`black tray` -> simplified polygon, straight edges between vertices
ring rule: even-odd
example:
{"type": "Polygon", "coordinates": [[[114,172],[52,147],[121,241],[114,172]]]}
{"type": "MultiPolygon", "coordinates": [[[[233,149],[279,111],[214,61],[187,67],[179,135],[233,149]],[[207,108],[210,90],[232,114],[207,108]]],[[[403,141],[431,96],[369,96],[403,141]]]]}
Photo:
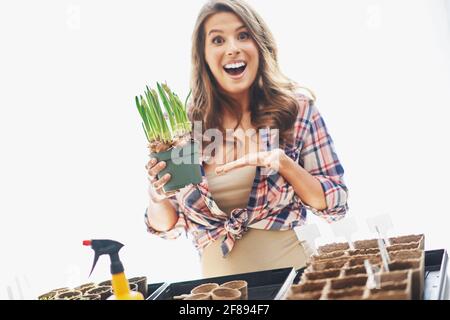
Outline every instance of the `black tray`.
{"type": "Polygon", "coordinates": [[[144,297],[147,299],[152,295],[159,292],[164,289],[164,288],[166,285],[166,283],[155,283],[151,284],[148,284],[147,287],[147,297],[144,297]]]}
{"type": "Polygon", "coordinates": [[[444,300],[445,291],[444,290],[446,285],[447,273],[446,275],[448,257],[446,249],[440,249],[436,250],[425,251],[425,271],[424,294],[424,300],[444,300]]]}
{"type": "Polygon", "coordinates": [[[278,269],[240,274],[218,277],[189,281],[174,283],[167,283],[163,285],[147,298],[147,300],[172,300],[174,296],[185,294],[189,294],[193,288],[204,283],[216,283],[220,284],[234,280],[245,280],[248,284],[248,300],[277,300],[281,299],[290,287],[296,275],[296,271],[292,268],[284,268],[278,269]]]}

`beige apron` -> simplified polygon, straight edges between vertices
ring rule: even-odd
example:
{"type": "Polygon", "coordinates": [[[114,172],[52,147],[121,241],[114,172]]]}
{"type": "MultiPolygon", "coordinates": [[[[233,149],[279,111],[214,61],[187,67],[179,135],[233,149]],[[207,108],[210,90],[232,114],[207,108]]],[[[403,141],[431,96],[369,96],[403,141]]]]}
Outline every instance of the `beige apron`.
{"type": "MultiPolygon", "coordinates": [[[[309,256],[310,251],[304,242],[299,241],[294,230],[282,231],[249,229],[240,240],[237,240],[231,252],[224,259],[221,249],[222,237],[215,241],[205,248],[201,257],[201,265],[203,277],[211,277],[250,272],[289,267],[297,269],[304,267],[309,256]]],[[[235,208],[246,208],[255,176],[256,168],[252,166],[236,169],[224,175],[218,176],[213,173],[207,173],[208,185],[213,198],[221,210],[229,214],[235,208]]]]}

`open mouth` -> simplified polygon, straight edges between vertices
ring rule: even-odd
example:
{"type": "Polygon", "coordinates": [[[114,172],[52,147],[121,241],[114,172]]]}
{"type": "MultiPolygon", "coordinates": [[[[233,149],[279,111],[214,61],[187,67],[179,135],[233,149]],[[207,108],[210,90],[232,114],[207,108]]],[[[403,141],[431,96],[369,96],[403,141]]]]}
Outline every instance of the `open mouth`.
{"type": "Polygon", "coordinates": [[[244,72],[247,66],[248,65],[244,62],[238,62],[240,63],[228,64],[223,67],[225,71],[229,74],[233,76],[238,76],[244,72]]]}

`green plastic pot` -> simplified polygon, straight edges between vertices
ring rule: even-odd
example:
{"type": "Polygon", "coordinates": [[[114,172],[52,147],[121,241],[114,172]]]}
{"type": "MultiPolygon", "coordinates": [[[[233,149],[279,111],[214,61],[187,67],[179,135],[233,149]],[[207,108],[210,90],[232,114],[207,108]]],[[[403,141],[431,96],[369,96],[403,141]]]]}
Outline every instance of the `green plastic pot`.
{"type": "Polygon", "coordinates": [[[163,176],[168,173],[171,175],[171,179],[164,185],[163,190],[166,192],[179,190],[190,184],[199,184],[202,180],[201,168],[199,161],[199,146],[198,142],[191,140],[190,142],[181,147],[176,147],[164,152],[156,153],[150,155],[160,161],[166,161],[166,167],[158,174],[157,178],[159,179],[163,176]]]}

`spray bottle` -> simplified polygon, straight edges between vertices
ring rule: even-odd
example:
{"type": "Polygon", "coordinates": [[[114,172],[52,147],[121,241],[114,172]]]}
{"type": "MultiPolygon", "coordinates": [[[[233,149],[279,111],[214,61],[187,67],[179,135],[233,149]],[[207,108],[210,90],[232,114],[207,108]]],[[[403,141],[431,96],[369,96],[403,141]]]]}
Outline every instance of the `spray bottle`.
{"type": "Polygon", "coordinates": [[[124,245],[116,241],[110,240],[85,240],[82,245],[91,246],[95,253],[93,265],[89,276],[91,275],[100,256],[106,254],[110,255],[111,265],[112,283],[114,294],[107,299],[109,300],[144,300],[143,295],[139,292],[131,291],[129,285],[127,278],[125,276],[123,266],[119,258],[119,251],[124,245]]]}

